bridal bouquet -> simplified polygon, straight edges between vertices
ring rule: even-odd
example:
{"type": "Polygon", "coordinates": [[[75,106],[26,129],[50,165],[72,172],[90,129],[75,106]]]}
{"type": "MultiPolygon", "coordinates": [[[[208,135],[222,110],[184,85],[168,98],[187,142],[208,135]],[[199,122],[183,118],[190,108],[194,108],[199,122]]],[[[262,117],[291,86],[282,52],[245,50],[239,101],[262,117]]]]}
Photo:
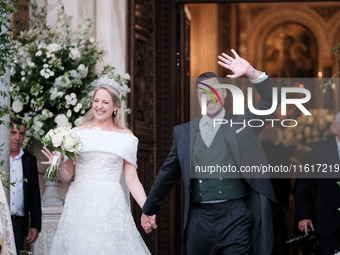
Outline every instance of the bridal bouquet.
{"type": "Polygon", "coordinates": [[[78,135],[72,130],[68,127],[58,127],[51,130],[43,137],[42,143],[53,151],[57,151],[58,155],[53,157],[51,164],[46,171],[44,177],[53,182],[57,182],[58,178],[58,169],[61,158],[61,153],[74,161],[76,156],[79,156],[79,153],[82,149],[82,143],[78,135]]]}

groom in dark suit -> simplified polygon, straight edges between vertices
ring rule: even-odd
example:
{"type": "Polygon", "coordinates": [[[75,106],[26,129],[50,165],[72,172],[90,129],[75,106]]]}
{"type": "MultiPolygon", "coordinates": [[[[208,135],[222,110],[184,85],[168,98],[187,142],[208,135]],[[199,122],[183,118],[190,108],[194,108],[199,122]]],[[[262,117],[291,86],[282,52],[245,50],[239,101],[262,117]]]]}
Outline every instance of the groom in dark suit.
{"type": "MultiPolygon", "coordinates": [[[[224,107],[227,91],[223,88],[209,89],[214,85],[221,83],[215,73],[204,73],[198,79],[196,84],[200,104],[203,97],[206,96],[206,114],[174,128],[174,142],[169,155],[161,168],[144,205],[141,220],[142,226],[147,233],[152,231],[156,226],[154,214],[158,212],[160,206],[171,189],[182,176],[185,190],[184,229],[188,255],[227,254],[256,254],[260,255],[270,254],[273,247],[273,232],[271,208],[271,203],[276,201],[270,180],[266,179],[251,178],[251,175],[237,174],[233,176],[228,175],[216,175],[212,178],[204,178],[207,176],[193,175],[194,171],[197,167],[213,165],[228,166],[239,170],[241,166],[246,166],[266,164],[266,158],[257,136],[263,128],[253,128],[247,125],[239,125],[251,119],[258,119],[265,120],[268,116],[253,115],[246,106],[244,115],[231,116],[226,113],[224,107]],[[214,125],[218,119],[223,119],[235,125],[214,125]],[[218,104],[206,93],[213,95],[218,104]]],[[[273,99],[272,94],[274,85],[265,73],[257,71],[245,60],[239,57],[236,52],[232,50],[235,57],[231,57],[226,54],[219,56],[219,64],[233,72],[228,78],[248,77],[253,83],[261,98],[254,108],[259,110],[271,109],[273,99]]]]}
{"type": "MultiPolygon", "coordinates": [[[[296,214],[298,222],[298,229],[308,235],[308,228],[317,231],[322,255],[334,255],[336,250],[340,250],[340,213],[338,209],[340,208],[340,187],[337,183],[340,179],[330,178],[315,178],[301,179],[297,180],[296,197],[296,214]],[[311,194],[314,189],[315,193],[314,207],[312,204],[311,194]],[[311,208],[314,208],[314,215],[315,229],[312,220],[312,212],[311,208]]],[[[335,136],[328,140],[316,143],[312,146],[312,150],[308,156],[306,162],[310,167],[314,165],[316,167],[320,164],[327,165],[329,171],[331,166],[334,170],[337,166],[339,171],[340,157],[340,111],[336,115],[332,128],[335,136]]],[[[324,175],[327,173],[321,173],[324,175]]]]}
{"type": "Polygon", "coordinates": [[[41,206],[41,202],[39,186],[37,164],[36,157],[22,149],[22,144],[25,137],[25,127],[20,120],[12,120],[11,123],[13,126],[10,130],[10,180],[16,184],[10,187],[10,208],[16,246],[17,252],[23,251],[24,241],[25,235],[28,243],[32,243],[37,240],[41,227],[41,219],[42,215],[41,206]]]}

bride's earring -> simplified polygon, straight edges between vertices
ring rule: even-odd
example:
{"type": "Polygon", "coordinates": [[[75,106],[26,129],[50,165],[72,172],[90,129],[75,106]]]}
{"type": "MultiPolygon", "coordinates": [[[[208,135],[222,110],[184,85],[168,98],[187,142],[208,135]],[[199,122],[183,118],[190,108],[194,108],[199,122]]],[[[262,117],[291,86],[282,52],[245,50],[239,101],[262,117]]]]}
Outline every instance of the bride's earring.
{"type": "Polygon", "coordinates": [[[114,117],[115,116],[117,115],[117,111],[116,109],[113,113],[114,117]]]}

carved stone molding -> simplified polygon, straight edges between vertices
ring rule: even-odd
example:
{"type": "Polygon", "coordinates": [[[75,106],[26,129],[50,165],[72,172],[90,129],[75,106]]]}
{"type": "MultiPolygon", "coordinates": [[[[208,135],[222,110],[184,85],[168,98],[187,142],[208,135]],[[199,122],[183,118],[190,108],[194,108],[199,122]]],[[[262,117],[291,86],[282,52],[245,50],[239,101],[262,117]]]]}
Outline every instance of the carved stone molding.
{"type": "Polygon", "coordinates": [[[315,11],[326,21],[330,20],[338,11],[339,9],[333,6],[322,7],[318,6],[317,7],[313,7],[311,8],[315,11]]]}

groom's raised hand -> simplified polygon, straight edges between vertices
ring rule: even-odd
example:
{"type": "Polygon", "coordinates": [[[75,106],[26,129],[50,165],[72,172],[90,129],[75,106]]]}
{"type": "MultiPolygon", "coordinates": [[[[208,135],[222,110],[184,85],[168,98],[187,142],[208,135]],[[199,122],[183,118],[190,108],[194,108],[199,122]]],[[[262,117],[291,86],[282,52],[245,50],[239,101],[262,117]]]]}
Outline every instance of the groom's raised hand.
{"type": "Polygon", "coordinates": [[[218,64],[227,69],[233,72],[233,74],[229,75],[226,76],[229,78],[238,78],[242,76],[245,76],[252,80],[255,79],[260,76],[261,72],[257,71],[248,61],[240,57],[235,50],[231,49],[232,54],[233,53],[234,57],[232,57],[225,53],[223,53],[217,58],[219,59],[218,64]]]}
{"type": "Polygon", "coordinates": [[[141,221],[141,225],[146,233],[148,233],[152,232],[153,229],[157,229],[156,220],[156,215],[151,215],[153,216],[146,215],[143,213],[142,212],[141,221]]]}

